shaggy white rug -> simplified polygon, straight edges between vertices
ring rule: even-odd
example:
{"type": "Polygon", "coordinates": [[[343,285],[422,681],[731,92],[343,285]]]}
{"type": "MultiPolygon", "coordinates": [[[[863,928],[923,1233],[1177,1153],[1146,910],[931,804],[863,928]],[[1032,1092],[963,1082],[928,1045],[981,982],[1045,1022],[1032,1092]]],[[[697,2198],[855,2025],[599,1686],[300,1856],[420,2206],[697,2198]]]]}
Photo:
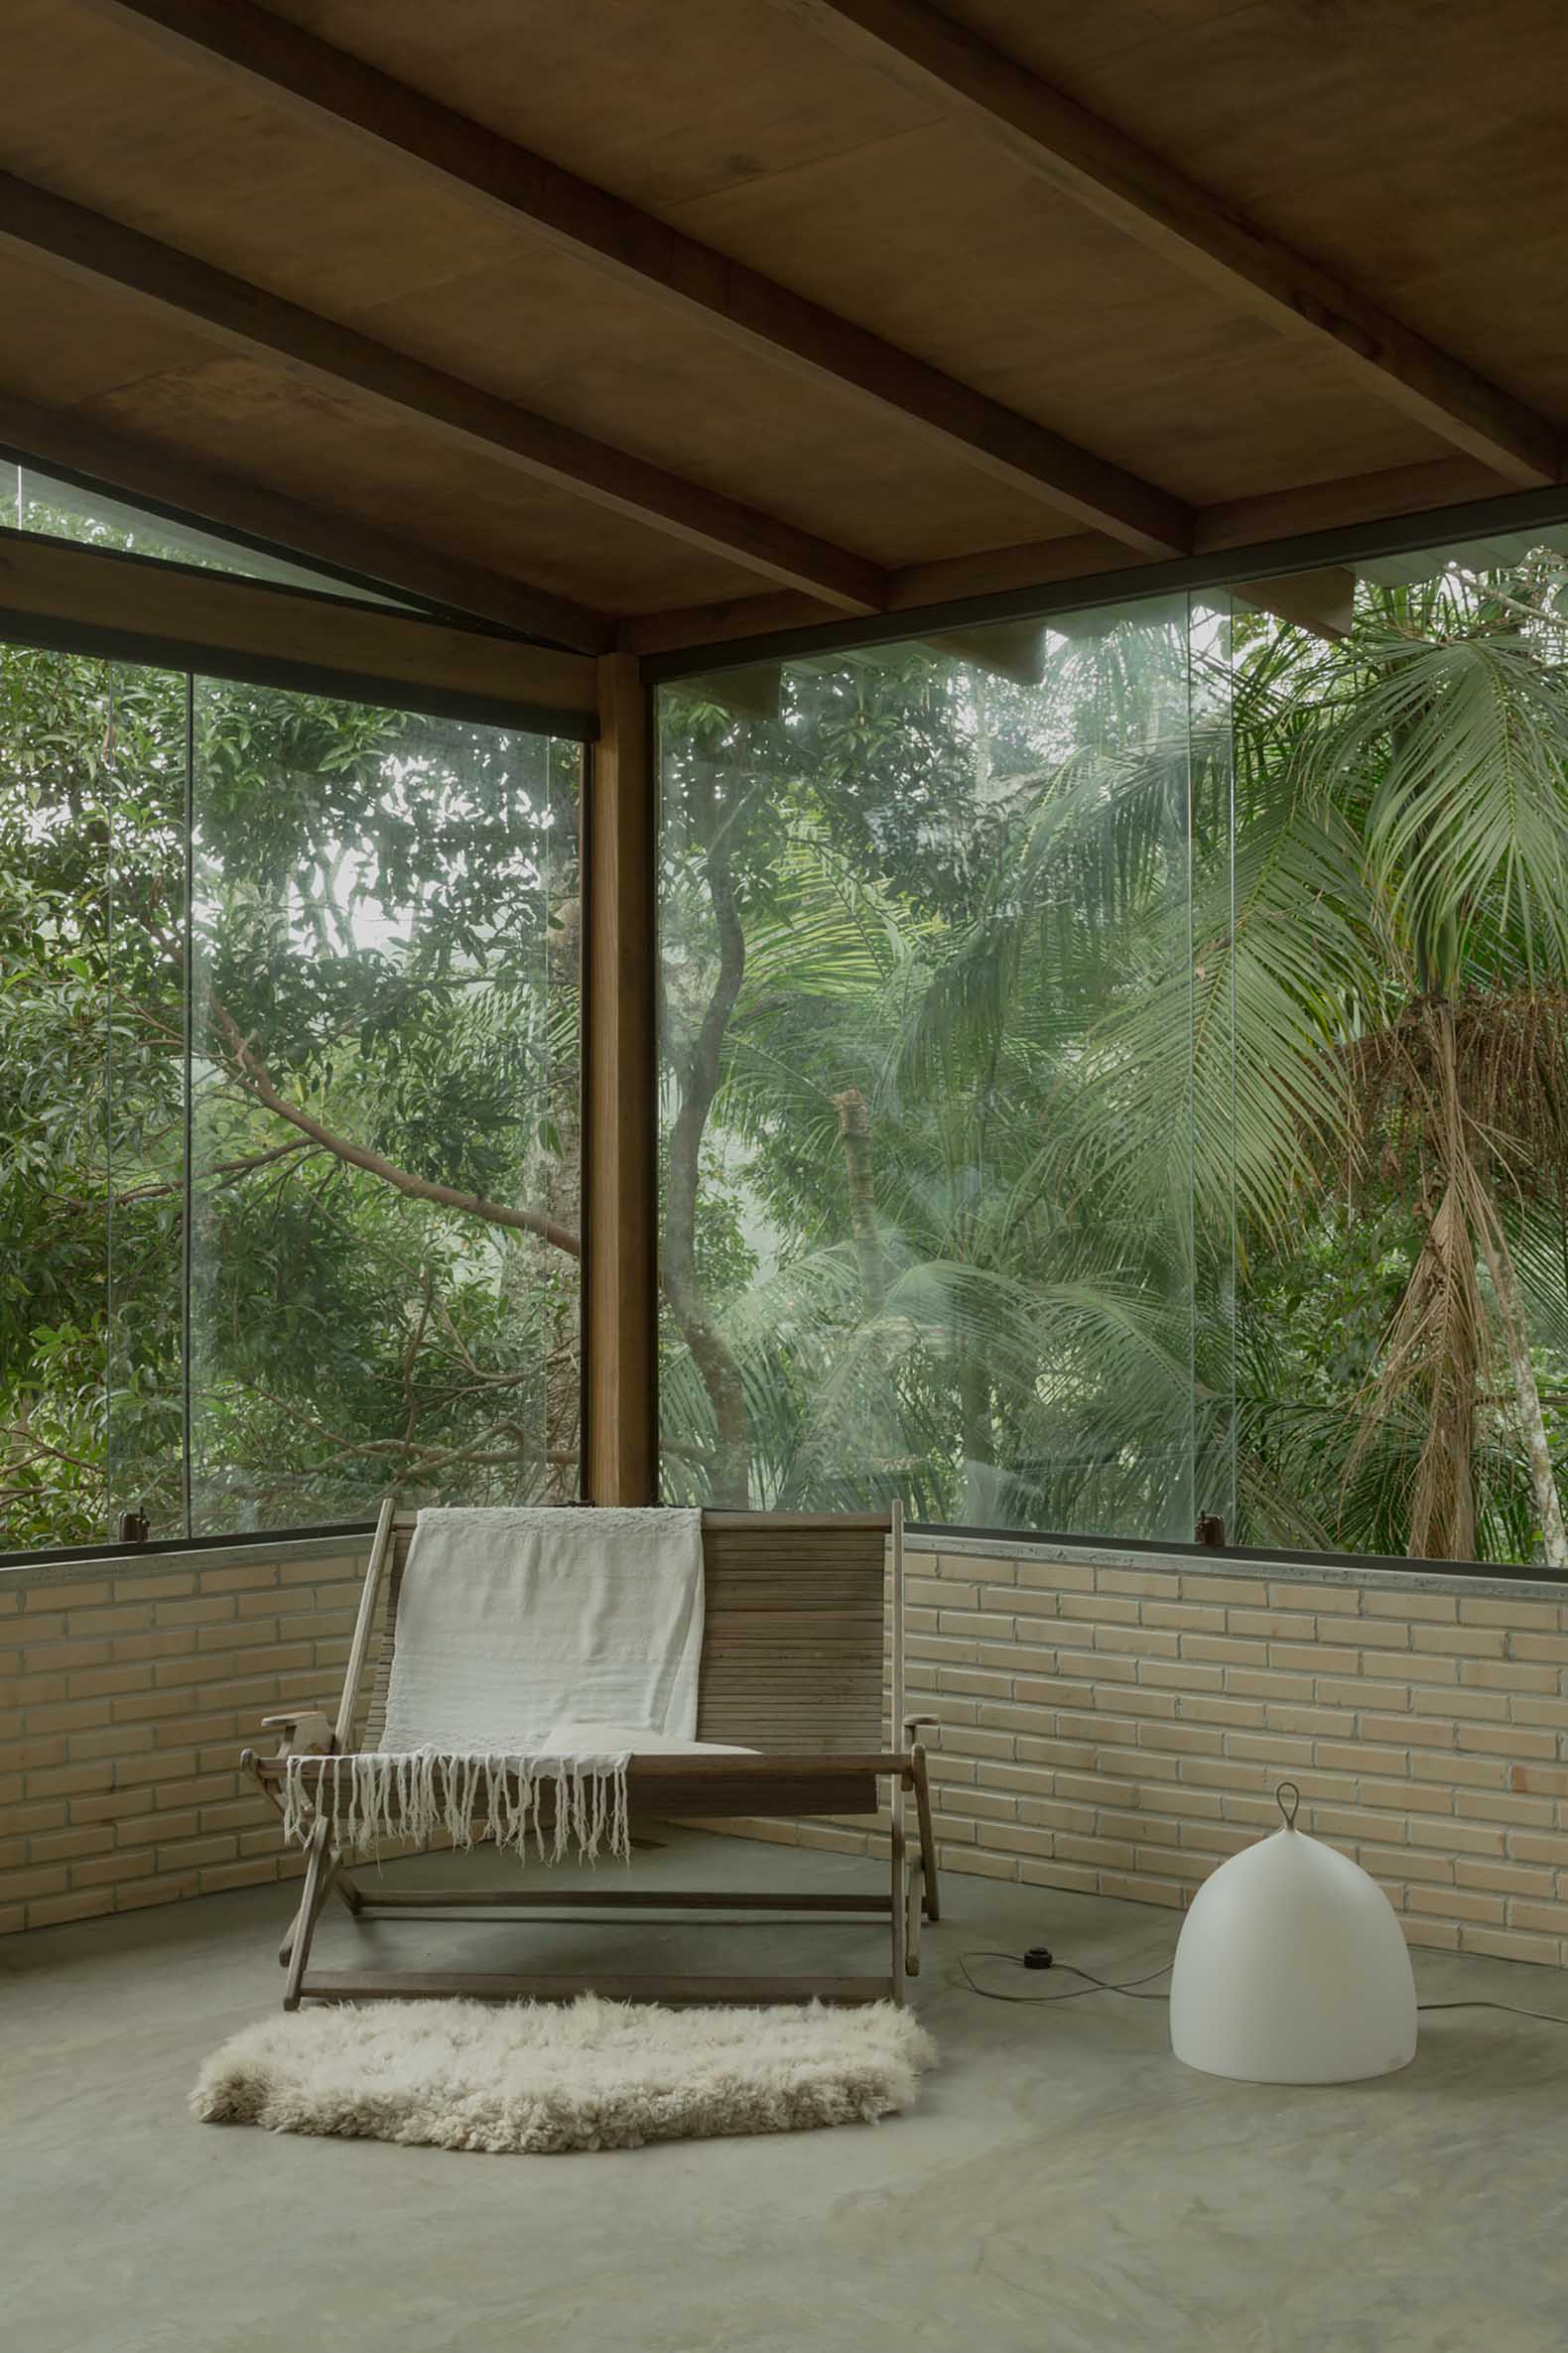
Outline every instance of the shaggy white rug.
{"type": "Polygon", "coordinates": [[[852,2009],[823,2007],[706,2008],[677,2012],[610,2002],[587,1995],[569,2005],[524,2003],[497,2006],[455,2000],[320,2008],[271,2018],[237,2033],[206,2061],[191,2097],[192,2112],[201,2122],[258,2124],[271,2131],[363,2138],[485,2153],[543,2153],[633,2148],[652,2141],[763,2133],[872,2121],[913,2106],[920,2073],[936,2062],[935,2045],[910,2013],[887,2003],[852,2009]]]}

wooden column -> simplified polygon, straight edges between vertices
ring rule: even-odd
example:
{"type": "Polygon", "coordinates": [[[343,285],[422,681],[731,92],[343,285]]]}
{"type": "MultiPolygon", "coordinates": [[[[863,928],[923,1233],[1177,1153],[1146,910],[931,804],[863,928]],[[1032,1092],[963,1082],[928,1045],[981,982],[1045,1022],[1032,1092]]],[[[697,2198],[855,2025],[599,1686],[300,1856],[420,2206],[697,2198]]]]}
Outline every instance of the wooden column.
{"type": "Polygon", "coordinates": [[[650,700],[633,655],[616,653],[598,659],[599,734],[589,756],[585,813],[585,1051],[584,1495],[593,1504],[653,1503],[657,1495],[656,1322],[657,1318],[656,1158],[655,783],[650,700]]]}

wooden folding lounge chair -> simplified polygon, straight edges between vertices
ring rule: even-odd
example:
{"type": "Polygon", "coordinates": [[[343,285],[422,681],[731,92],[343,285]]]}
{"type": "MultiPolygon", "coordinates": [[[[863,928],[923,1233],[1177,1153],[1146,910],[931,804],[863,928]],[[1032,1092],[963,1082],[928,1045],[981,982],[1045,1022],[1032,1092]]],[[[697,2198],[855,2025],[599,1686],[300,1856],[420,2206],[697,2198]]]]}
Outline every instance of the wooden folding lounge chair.
{"type": "MultiPolygon", "coordinates": [[[[302,1900],[279,1955],[288,1972],[283,2006],[388,1997],[568,1998],[587,1990],[621,1999],[673,2002],[905,1999],[906,1978],[919,1972],[921,1920],[940,1916],[925,1751],[917,1735],[936,1719],[904,1714],[902,1513],[896,1504],[886,1516],[704,1512],[705,1631],[700,1672],[697,1738],[755,1750],[753,1755],[632,1755],[627,1779],[632,1819],[875,1815],[882,1779],[890,1794],[890,1891],[884,1895],[616,1889],[603,1865],[588,1885],[563,1890],[557,1868],[545,1885],[425,1890],[355,1884],[335,1855],[330,1766],[302,1770],[316,1802],[302,1900]],[[645,1976],[308,1970],[322,1905],[333,1892],[360,1920],[427,1920],[444,1912],[603,1909],[620,1915],[687,1911],[885,1916],[891,1938],[887,1976],[645,1976]],[[883,1741],[885,1552],[891,1539],[891,1723],[900,1729],[896,1746],[883,1741]],[[914,1795],[918,1838],[911,1857],[904,1833],[905,1794],[914,1795]]],[[[286,1735],[276,1758],[242,1761],[278,1804],[290,1757],[327,1759],[351,1752],[360,1693],[378,1625],[381,1640],[360,1750],[375,1751],[385,1718],[402,1573],[418,1514],[383,1508],[370,1554],[335,1726],[320,1710],[264,1719],[286,1735]]]]}

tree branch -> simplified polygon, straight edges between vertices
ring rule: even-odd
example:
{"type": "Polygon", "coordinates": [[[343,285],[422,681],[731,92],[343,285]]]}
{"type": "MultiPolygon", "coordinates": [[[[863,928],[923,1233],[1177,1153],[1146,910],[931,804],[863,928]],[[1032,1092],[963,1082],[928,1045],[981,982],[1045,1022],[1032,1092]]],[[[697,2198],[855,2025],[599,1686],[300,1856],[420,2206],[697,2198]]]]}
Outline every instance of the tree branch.
{"type": "MultiPolygon", "coordinates": [[[[184,1193],[184,1180],[172,1180],[146,1184],[92,1201],[58,1194],[50,1197],[70,1211],[97,1211],[127,1207],[141,1202],[184,1193]]],[[[304,1140],[281,1145],[214,1164],[203,1173],[202,1181],[218,1177],[226,1184],[238,1176],[293,1155],[307,1154],[316,1147],[304,1140]]]]}
{"type": "MultiPolygon", "coordinates": [[[[406,1482],[429,1470],[459,1462],[491,1467],[509,1467],[526,1458],[525,1447],[509,1448],[502,1452],[488,1451],[482,1443],[474,1447],[444,1446],[428,1442],[411,1445],[407,1438],[354,1439],[333,1429],[255,1382],[246,1383],[249,1392],[288,1417],[318,1443],[330,1448],[335,1455],[351,1457],[402,1457],[394,1466],[399,1477],[406,1482]]],[[[543,1458],[553,1468],[576,1464],[577,1452],[548,1451],[543,1458]]]]}
{"type": "Polygon", "coordinates": [[[309,1112],[280,1094],[269,1073],[224,1007],[214,998],[209,998],[210,1009],[236,1068],[257,1101],[341,1161],[370,1173],[406,1196],[450,1208],[491,1224],[536,1235],[567,1254],[581,1256],[581,1239],[540,1212],[506,1206],[401,1170],[380,1154],[332,1131],[309,1112]]]}

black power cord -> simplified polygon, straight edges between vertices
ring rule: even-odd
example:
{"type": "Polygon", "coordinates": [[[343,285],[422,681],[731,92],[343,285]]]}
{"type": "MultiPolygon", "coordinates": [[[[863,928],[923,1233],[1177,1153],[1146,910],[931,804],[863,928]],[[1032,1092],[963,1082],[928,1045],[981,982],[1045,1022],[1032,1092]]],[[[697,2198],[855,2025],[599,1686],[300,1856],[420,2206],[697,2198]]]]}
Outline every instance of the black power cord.
{"type": "Polygon", "coordinates": [[[1568,2016],[1540,2012],[1532,2009],[1491,2001],[1477,1999],[1418,2003],[1417,2008],[1420,2012],[1478,2009],[1498,2011],[1507,2015],[1537,2020],[1559,2026],[1568,2026],[1568,2016]]]}
{"type": "MultiPolygon", "coordinates": [[[[1100,1993],[1113,1993],[1131,1999],[1168,2004],[1169,1993],[1145,1993],[1137,1990],[1172,1969],[1175,1958],[1135,1980],[1120,1982],[1108,1981],[1072,1964],[1058,1963],[1047,1946],[1028,1947],[1023,1953],[980,1950],[958,1956],[958,1968],[969,1990],[981,1998],[1003,2002],[1050,2006],[1100,1993]],[[1058,1967],[1088,1982],[1071,1992],[1058,1995],[1010,1994],[977,1984],[969,1966],[971,1961],[996,1960],[1034,1972],[1058,1967]]],[[[1416,2009],[1421,2013],[1477,2009],[1568,2026],[1568,2015],[1545,2013],[1530,2008],[1479,1999],[1419,2002],[1416,2009]]]]}
{"type": "Polygon", "coordinates": [[[1167,1973],[1174,1964],[1170,1961],[1134,1980],[1119,1984],[1105,1980],[1071,1964],[1057,1963],[1048,1947],[1034,1945],[1021,1954],[995,1951],[977,1951],[958,1956],[958,1966],[969,1990],[982,1998],[1004,2002],[1053,2005],[1101,1992],[1123,1994],[1126,1998],[1167,2003],[1170,1995],[1141,1993],[1134,1990],[1167,1973]],[[1087,1983],[1071,1992],[1058,1995],[1011,1994],[986,1988],[977,1983],[968,1964],[973,1960],[998,1960],[1033,1971],[1059,1967],[1074,1976],[1086,1979],[1087,1983]]]}

